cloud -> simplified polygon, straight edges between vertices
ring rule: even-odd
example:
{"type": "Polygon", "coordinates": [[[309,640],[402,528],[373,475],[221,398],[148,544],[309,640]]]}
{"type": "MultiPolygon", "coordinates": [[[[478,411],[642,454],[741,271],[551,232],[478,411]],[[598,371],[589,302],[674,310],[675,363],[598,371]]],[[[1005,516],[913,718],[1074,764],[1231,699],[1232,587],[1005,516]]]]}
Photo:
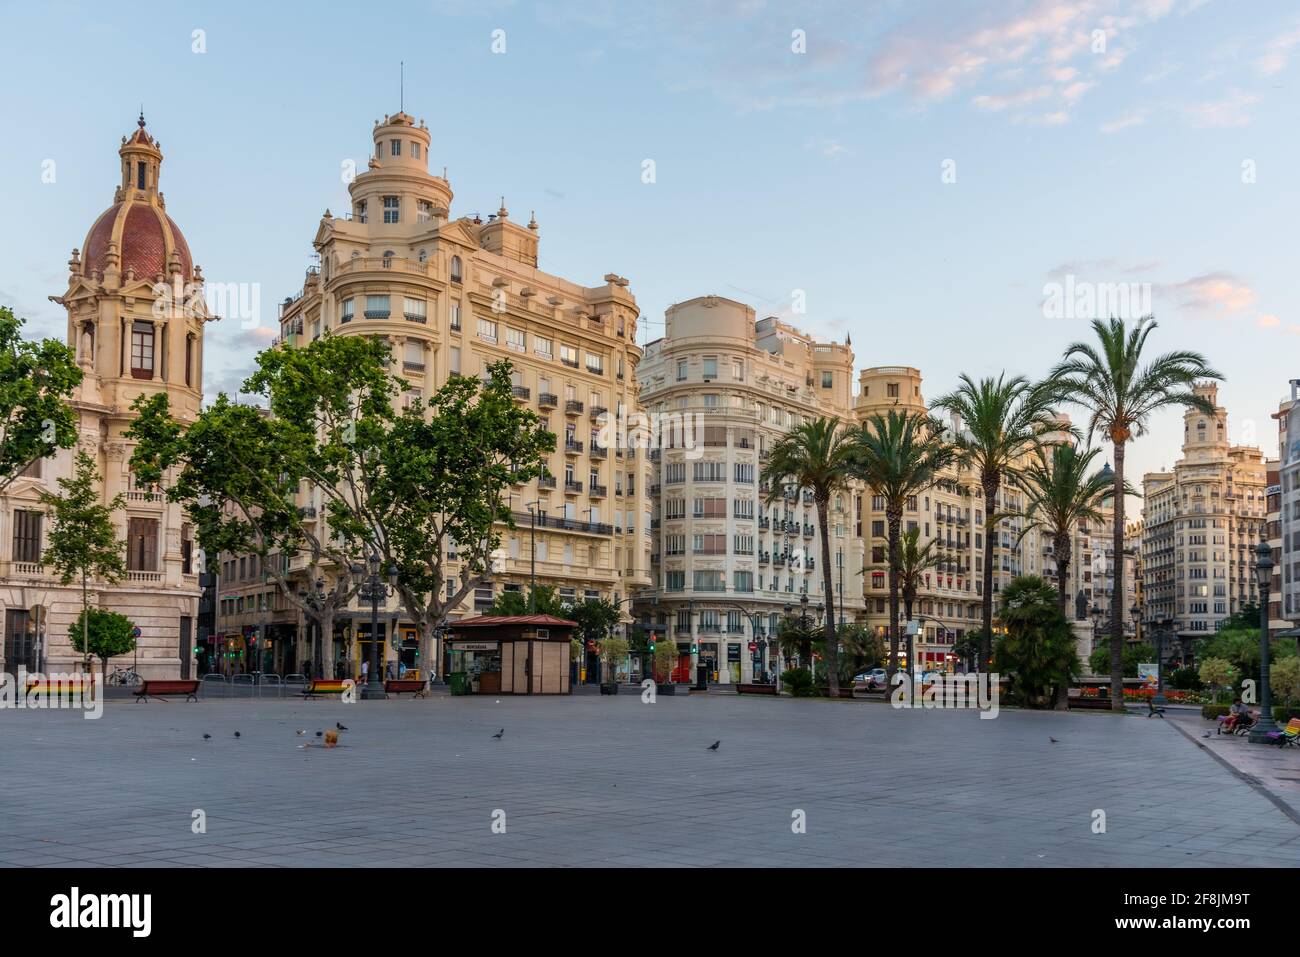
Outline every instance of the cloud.
{"type": "Polygon", "coordinates": [[[1101,124],[1099,128],[1103,133],[1112,134],[1124,129],[1145,124],[1149,112],[1143,108],[1137,108],[1129,111],[1101,124]]]}
{"type": "Polygon", "coordinates": [[[1276,315],[1270,314],[1261,314],[1257,319],[1257,325],[1261,328],[1277,328],[1280,324],[1280,319],[1276,315]]]}
{"type": "Polygon", "coordinates": [[[1213,128],[1242,127],[1248,125],[1251,121],[1248,108],[1259,101],[1259,96],[1240,90],[1234,90],[1221,99],[1189,104],[1183,108],[1184,115],[1192,126],[1198,128],[1213,128]]]}
{"type": "Polygon", "coordinates": [[[1262,76],[1269,77],[1280,73],[1286,69],[1293,48],[1300,43],[1300,24],[1296,24],[1267,43],[1261,53],[1254,62],[1255,70],[1262,76]]]}
{"type": "Polygon", "coordinates": [[[990,94],[984,94],[976,96],[972,99],[972,103],[981,110],[997,112],[1010,108],[1022,106],[1050,96],[1052,92],[1052,88],[1049,84],[1002,95],[990,94]]]}
{"type": "Polygon", "coordinates": [[[835,139],[820,139],[805,143],[804,149],[816,151],[829,158],[833,158],[847,152],[847,148],[839,141],[835,139]]]}
{"type": "Polygon", "coordinates": [[[1237,313],[1252,304],[1257,298],[1255,291],[1240,278],[1227,271],[1216,271],[1189,278],[1181,282],[1158,287],[1160,292],[1174,299],[1180,307],[1196,312],[1237,313]]]}

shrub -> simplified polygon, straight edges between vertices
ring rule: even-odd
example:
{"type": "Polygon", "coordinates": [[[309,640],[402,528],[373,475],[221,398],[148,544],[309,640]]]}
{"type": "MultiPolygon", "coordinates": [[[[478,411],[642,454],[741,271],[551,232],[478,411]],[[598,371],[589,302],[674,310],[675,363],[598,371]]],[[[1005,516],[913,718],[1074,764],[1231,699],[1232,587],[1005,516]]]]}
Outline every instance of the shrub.
{"type": "Polygon", "coordinates": [[[1275,706],[1273,709],[1274,721],[1277,725],[1282,726],[1286,725],[1292,718],[1300,718],[1300,708],[1287,706],[1275,706]]]}
{"type": "Polygon", "coordinates": [[[1208,720],[1214,720],[1229,713],[1229,706],[1214,704],[1207,704],[1202,707],[1201,714],[1202,718],[1208,720]]]}
{"type": "Polygon", "coordinates": [[[1175,669],[1168,675],[1168,683],[1173,688],[1181,690],[1201,690],[1203,686],[1196,669],[1192,665],[1175,669]]]}
{"type": "Polygon", "coordinates": [[[655,681],[660,684],[670,683],[673,670],[677,660],[677,650],[675,645],[665,640],[660,640],[656,645],[653,660],[655,681]]]}
{"type": "Polygon", "coordinates": [[[1270,665],[1270,688],[1273,696],[1283,703],[1289,703],[1300,704],[1300,657],[1288,657],[1270,665]]]}
{"type": "Polygon", "coordinates": [[[805,668],[792,668],[782,673],[782,682],[785,688],[794,697],[810,697],[816,695],[811,672],[805,668]]]}

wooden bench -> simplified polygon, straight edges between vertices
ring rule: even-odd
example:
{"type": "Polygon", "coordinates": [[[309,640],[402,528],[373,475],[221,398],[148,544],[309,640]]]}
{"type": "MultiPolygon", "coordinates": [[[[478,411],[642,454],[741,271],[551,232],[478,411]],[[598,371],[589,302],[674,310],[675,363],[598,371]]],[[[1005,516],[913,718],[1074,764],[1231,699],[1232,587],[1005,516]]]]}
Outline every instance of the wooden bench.
{"type": "Polygon", "coordinates": [[[770,695],[775,696],[777,692],[775,684],[737,683],[736,688],[737,694],[749,694],[770,695]]]}
{"type": "Polygon", "coordinates": [[[48,695],[52,693],[57,696],[80,694],[85,695],[93,695],[96,682],[95,675],[87,673],[56,678],[30,676],[27,681],[26,692],[38,697],[42,694],[48,695]]]}
{"type": "Polygon", "coordinates": [[[305,700],[311,698],[326,695],[342,694],[354,683],[349,679],[310,679],[301,693],[305,700]]]}
{"type": "Polygon", "coordinates": [[[417,698],[427,696],[426,689],[426,682],[422,679],[386,679],[384,683],[385,694],[397,694],[410,693],[417,698]]]}
{"type": "Polygon", "coordinates": [[[1095,697],[1073,696],[1068,696],[1068,708],[1083,710],[1111,710],[1111,699],[1108,695],[1095,697]]]}
{"type": "Polygon", "coordinates": [[[134,693],[138,703],[152,697],[165,701],[165,696],[178,695],[184,695],[187,701],[197,701],[197,693],[201,682],[196,679],[145,679],[140,689],[134,693]]]}

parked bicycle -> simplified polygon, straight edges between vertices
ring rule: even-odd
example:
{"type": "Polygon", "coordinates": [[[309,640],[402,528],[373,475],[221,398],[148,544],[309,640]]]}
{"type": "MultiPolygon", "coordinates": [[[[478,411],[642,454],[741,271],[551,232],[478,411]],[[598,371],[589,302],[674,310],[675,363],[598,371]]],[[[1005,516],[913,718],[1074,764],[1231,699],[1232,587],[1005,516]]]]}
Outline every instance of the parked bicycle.
{"type": "Polygon", "coordinates": [[[142,677],[131,668],[119,668],[110,673],[107,679],[107,683],[111,685],[122,686],[134,686],[142,683],[142,677]]]}

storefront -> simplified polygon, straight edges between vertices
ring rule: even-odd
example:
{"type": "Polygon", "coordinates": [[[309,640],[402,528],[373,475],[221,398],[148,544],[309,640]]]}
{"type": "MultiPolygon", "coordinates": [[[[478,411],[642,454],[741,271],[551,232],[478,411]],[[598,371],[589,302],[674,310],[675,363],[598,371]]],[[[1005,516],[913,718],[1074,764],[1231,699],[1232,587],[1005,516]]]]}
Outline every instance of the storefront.
{"type": "Polygon", "coordinates": [[[448,677],[454,688],[462,681],[469,693],[494,694],[570,694],[570,639],[577,623],[546,615],[521,616],[477,616],[452,623],[447,637],[448,677]]]}

